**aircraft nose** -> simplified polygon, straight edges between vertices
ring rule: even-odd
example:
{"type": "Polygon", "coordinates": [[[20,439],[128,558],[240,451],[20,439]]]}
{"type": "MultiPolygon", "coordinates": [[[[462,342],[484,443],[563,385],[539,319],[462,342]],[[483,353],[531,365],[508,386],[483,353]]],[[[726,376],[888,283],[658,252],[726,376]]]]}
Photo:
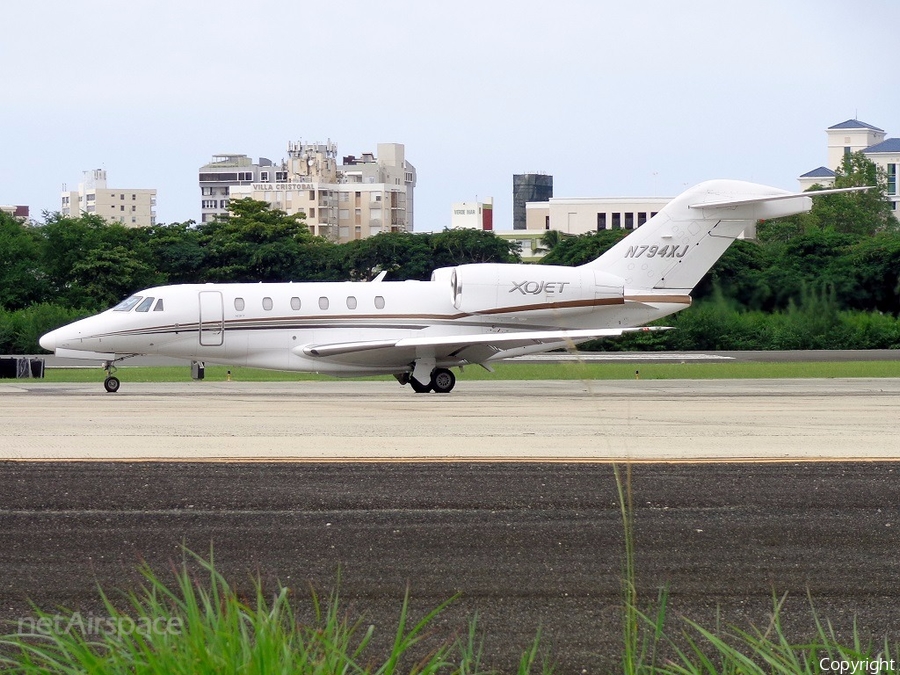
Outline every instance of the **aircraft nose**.
{"type": "Polygon", "coordinates": [[[39,339],[39,343],[42,348],[53,353],[55,351],[57,342],[58,330],[54,330],[44,335],[39,339]]]}

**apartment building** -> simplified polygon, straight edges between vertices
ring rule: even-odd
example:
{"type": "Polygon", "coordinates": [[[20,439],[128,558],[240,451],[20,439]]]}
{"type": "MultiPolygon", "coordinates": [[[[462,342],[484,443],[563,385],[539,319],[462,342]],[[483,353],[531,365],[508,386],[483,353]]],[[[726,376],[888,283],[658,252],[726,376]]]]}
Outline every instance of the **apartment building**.
{"type": "Polygon", "coordinates": [[[61,215],[75,217],[86,213],[98,215],[108,222],[121,224],[126,227],[148,227],[156,224],[156,199],[157,193],[156,189],[108,188],[106,171],[102,169],[83,172],[83,179],[76,191],[69,191],[64,183],[61,195],[61,215]]]}
{"type": "Polygon", "coordinates": [[[200,169],[201,221],[206,222],[226,212],[228,200],[247,198],[265,202],[289,214],[303,213],[311,232],[337,242],[364,238],[380,232],[413,231],[415,168],[405,160],[405,146],[395,143],[377,144],[377,153],[364,153],[359,157],[352,155],[343,157],[339,165],[336,143],[304,143],[300,141],[288,143],[286,158],[277,164],[263,157],[255,164],[245,155],[218,155],[200,169]]]}

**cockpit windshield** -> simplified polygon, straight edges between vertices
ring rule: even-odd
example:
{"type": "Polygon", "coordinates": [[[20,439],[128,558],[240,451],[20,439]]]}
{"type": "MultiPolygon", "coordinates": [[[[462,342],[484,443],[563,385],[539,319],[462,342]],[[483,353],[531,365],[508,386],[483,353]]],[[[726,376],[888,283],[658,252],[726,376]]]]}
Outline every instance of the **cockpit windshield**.
{"type": "Polygon", "coordinates": [[[136,295],[128,298],[111,309],[114,311],[120,311],[125,312],[129,311],[133,308],[142,300],[142,296],[136,295]]]}
{"type": "Polygon", "coordinates": [[[147,297],[138,305],[135,311],[138,312],[148,312],[154,301],[155,297],[147,297]]]}

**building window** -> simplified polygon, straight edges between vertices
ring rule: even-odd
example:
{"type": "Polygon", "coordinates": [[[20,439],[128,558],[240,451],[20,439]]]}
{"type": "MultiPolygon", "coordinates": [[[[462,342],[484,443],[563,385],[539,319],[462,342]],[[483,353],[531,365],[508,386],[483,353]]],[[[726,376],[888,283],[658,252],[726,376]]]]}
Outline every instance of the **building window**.
{"type": "Polygon", "coordinates": [[[550,230],[550,216],[548,215],[546,216],[545,217],[545,230],[550,230]]]}
{"type": "Polygon", "coordinates": [[[273,301],[271,297],[264,297],[262,301],[263,310],[270,311],[273,309],[273,301]]]}
{"type": "Polygon", "coordinates": [[[597,231],[605,230],[607,228],[606,217],[606,213],[597,213],[597,231]]]}
{"type": "Polygon", "coordinates": [[[898,195],[897,176],[897,163],[887,164],[887,195],[898,195]]]}
{"type": "Polygon", "coordinates": [[[625,213],[625,229],[630,230],[634,229],[634,213],[625,213]]]}
{"type": "Polygon", "coordinates": [[[124,211],[125,209],[124,205],[121,205],[120,207],[120,211],[124,211]]]}
{"type": "Polygon", "coordinates": [[[645,212],[639,212],[638,215],[638,221],[637,223],[638,227],[639,227],[647,222],[647,213],[645,212]]]}
{"type": "Polygon", "coordinates": [[[202,200],[202,208],[207,209],[213,209],[217,208],[217,200],[213,199],[214,200],[202,200]]]}
{"type": "Polygon", "coordinates": [[[287,172],[285,171],[277,171],[276,170],[275,175],[276,182],[287,182],[287,172]]]}
{"type": "Polygon", "coordinates": [[[611,229],[621,229],[621,214],[616,212],[617,213],[612,213],[611,224],[611,229]]]}
{"type": "Polygon", "coordinates": [[[234,307],[236,311],[240,312],[244,311],[245,307],[245,302],[243,298],[237,297],[234,301],[234,307]]]}
{"type": "Polygon", "coordinates": [[[329,300],[327,297],[323,296],[319,298],[318,303],[320,309],[323,310],[327,310],[329,307],[329,300]]]}
{"type": "Polygon", "coordinates": [[[260,174],[260,181],[263,182],[269,182],[269,172],[267,171],[261,171],[260,174]]]}
{"type": "MultiPolygon", "coordinates": [[[[220,208],[224,209],[227,208],[228,204],[229,204],[229,200],[225,199],[227,200],[220,200],[220,205],[219,203],[220,208]]],[[[214,204],[215,200],[211,200],[213,201],[214,204]]]]}
{"type": "Polygon", "coordinates": [[[136,194],[132,194],[131,197],[133,202],[134,201],[136,200],[136,194]]]}
{"type": "Polygon", "coordinates": [[[299,297],[292,297],[290,301],[291,308],[296,311],[301,309],[301,301],[299,297]]]}

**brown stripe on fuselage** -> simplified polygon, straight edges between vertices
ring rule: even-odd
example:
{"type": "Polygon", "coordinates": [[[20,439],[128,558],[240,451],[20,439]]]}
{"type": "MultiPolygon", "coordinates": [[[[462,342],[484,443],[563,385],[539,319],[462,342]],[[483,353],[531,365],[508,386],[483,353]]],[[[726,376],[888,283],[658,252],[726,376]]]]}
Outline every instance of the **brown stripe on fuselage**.
{"type": "Polygon", "coordinates": [[[618,297],[616,298],[603,298],[587,300],[576,300],[572,301],[543,303],[497,308],[473,312],[474,315],[488,315],[509,313],[550,309],[557,309],[598,306],[615,305],[624,304],[624,298],[618,297]]]}

